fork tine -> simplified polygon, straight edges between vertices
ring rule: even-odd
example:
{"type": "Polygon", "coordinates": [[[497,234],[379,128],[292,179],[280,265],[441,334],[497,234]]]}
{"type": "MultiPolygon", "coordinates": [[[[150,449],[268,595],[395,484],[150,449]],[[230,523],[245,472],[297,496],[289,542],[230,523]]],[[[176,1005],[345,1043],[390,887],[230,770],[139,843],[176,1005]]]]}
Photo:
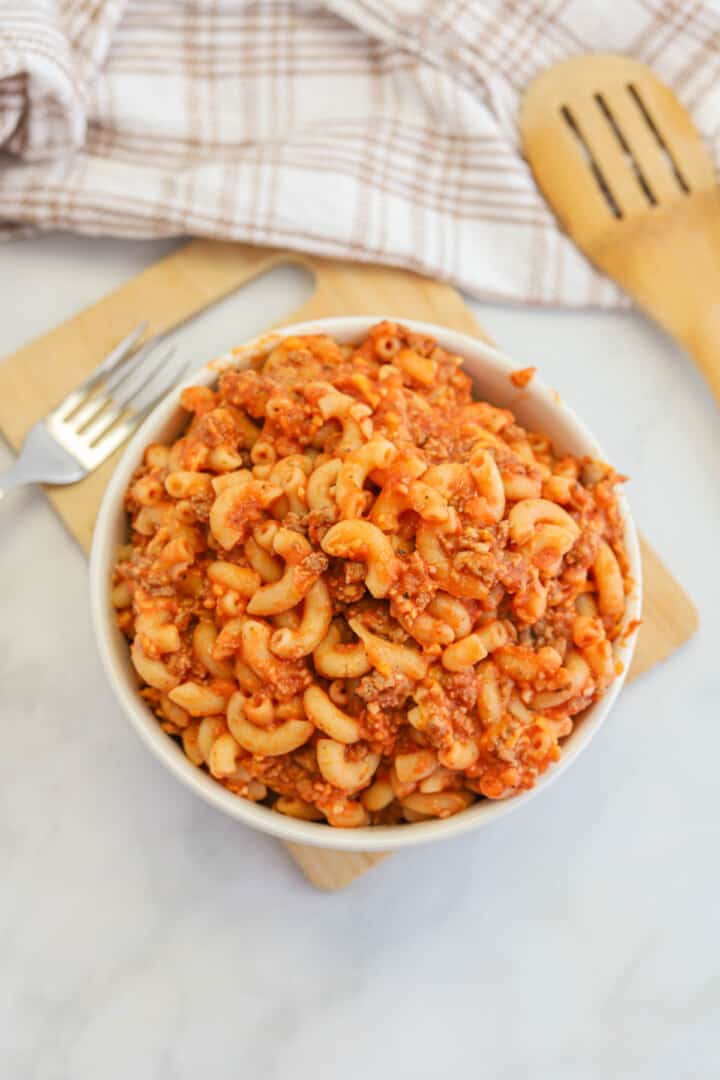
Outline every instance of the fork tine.
{"type": "Polygon", "coordinates": [[[151,364],[133,365],[132,373],[143,377],[138,385],[134,385],[138,382],[129,377],[117,385],[123,385],[122,393],[109,395],[105,398],[105,404],[96,410],[82,431],[82,437],[91,443],[99,439],[120,416],[129,404],[140,395],[145,388],[156,376],[176,352],[176,347],[173,345],[163,352],[161,356],[151,364]],[[104,406],[108,404],[111,406],[109,410],[104,406]]]}
{"type": "Polygon", "coordinates": [[[113,398],[112,391],[117,389],[152,353],[165,339],[165,335],[156,335],[145,343],[132,358],[132,367],[131,369],[126,365],[113,372],[107,380],[103,391],[113,398]]]}
{"type": "Polygon", "coordinates": [[[138,421],[144,419],[169,391],[174,386],[181,381],[187,372],[189,367],[189,363],[187,361],[170,373],[168,377],[159,386],[155,394],[144,404],[134,414],[138,421]]]}
{"type": "Polygon", "coordinates": [[[79,386],[75,387],[58,405],[52,412],[60,419],[66,418],[83,400],[89,391],[93,389],[103,377],[110,373],[123,362],[137,342],[147,330],[149,323],[143,320],[126,337],[122,339],[79,386]]]}
{"type": "Polygon", "coordinates": [[[91,448],[98,456],[98,462],[106,458],[125,441],[175,384],[181,379],[188,369],[188,363],[184,363],[181,367],[169,373],[168,378],[164,379],[157,392],[140,410],[127,415],[117,423],[112,422],[104,428],[102,432],[94,437],[94,444],[91,448]]]}
{"type": "Polygon", "coordinates": [[[140,369],[144,367],[145,362],[164,337],[158,336],[145,343],[134,355],[116,369],[104,383],[98,393],[87,400],[75,411],[70,419],[71,426],[80,433],[96,420],[100,418],[100,414],[117,401],[117,395],[112,392],[125,384],[132,385],[133,378],[140,369]]]}
{"type": "Polygon", "coordinates": [[[150,400],[133,414],[133,419],[138,423],[146,417],[158,403],[162,401],[165,394],[175,386],[187,375],[190,364],[186,361],[177,368],[161,383],[157,393],[153,394],[150,400]]]}
{"type": "Polygon", "coordinates": [[[112,394],[112,402],[119,407],[129,405],[141,396],[143,391],[166,366],[176,354],[178,348],[173,344],[163,351],[157,360],[153,360],[152,365],[148,362],[143,368],[141,372],[144,376],[139,384],[135,386],[130,385],[130,379],[121,394],[112,394]]]}

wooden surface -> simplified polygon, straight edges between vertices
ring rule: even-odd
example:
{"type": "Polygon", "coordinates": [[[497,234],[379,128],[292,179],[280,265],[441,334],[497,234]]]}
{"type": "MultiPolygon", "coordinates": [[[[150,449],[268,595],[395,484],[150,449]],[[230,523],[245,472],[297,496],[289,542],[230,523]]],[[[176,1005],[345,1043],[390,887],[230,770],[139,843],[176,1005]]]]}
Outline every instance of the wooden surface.
{"type": "MultiPolygon", "coordinates": [[[[296,262],[310,269],[317,287],[308,302],[286,319],[287,323],[334,314],[391,314],[436,322],[489,340],[455,289],[399,270],[335,262],[236,245],[196,240],[152,266],[112,294],[21,350],[0,365],[0,427],[12,445],[18,448],[27,429],[95,366],[101,357],[141,319],[151,320],[150,334],[176,327],[274,264],[296,262]]],[[[630,677],[635,677],[679,647],[698,627],[695,607],[648,545],[643,541],[645,588],[644,620],[630,677]]],[[[343,887],[386,857],[386,853],[354,854],[288,844],[286,848],[306,876],[316,887],[332,891],[343,887]]],[[[85,550],[89,549],[95,516],[115,459],[75,486],[47,491],[58,513],[85,550]]]]}
{"type": "Polygon", "coordinates": [[[539,187],[564,228],[593,263],[615,280],[695,359],[720,403],[720,197],[713,162],[693,122],[673,93],[647,67],[627,57],[600,54],[574,57],[543,72],[525,92],[519,123],[525,151],[539,187]]]}

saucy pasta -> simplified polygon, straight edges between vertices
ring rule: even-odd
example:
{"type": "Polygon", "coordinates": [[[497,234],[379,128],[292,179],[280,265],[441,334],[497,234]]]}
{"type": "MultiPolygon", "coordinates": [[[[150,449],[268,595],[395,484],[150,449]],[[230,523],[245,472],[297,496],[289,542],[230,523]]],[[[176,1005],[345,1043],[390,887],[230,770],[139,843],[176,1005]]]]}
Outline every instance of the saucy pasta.
{"type": "Polygon", "coordinates": [[[621,632],[630,582],[616,489],[620,479],[606,463],[558,454],[546,436],[522,428],[511,411],[474,399],[461,361],[431,339],[385,321],[374,326],[360,345],[340,345],[324,335],[286,337],[251,368],[221,373],[216,389],[190,386],[180,398],[191,418],[183,435],[170,445],[149,445],[125,495],[131,533],[114,569],[112,601],[147,703],[190,760],[234,793],[295,817],[339,827],[396,824],[453,815],[480,799],[504,799],[529,788],[558,757],[578,715],[603,694],[618,672],[612,644],[621,632]]]}

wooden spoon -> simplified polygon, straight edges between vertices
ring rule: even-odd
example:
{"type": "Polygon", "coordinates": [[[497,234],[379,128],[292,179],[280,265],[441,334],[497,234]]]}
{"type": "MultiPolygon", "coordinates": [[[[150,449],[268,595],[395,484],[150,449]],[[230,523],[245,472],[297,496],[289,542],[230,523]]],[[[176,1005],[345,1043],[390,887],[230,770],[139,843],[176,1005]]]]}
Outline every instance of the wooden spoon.
{"type": "Polygon", "coordinates": [[[720,402],[720,196],[713,163],[691,119],[676,97],[645,65],[620,55],[581,55],[550,68],[534,80],[525,93],[520,116],[520,128],[526,155],[540,188],[565,230],[591,261],[618,283],[692,355],[720,402]]]}

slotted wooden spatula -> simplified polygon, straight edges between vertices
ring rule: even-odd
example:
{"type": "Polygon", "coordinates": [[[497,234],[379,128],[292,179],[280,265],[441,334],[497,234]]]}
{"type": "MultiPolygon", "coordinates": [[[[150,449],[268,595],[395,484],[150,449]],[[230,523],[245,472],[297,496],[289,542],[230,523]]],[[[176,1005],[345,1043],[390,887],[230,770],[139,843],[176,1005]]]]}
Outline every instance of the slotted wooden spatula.
{"type": "Polygon", "coordinates": [[[582,55],[550,68],[534,80],[525,93],[520,116],[520,127],[526,155],[540,188],[565,230],[595,265],[613,278],[693,356],[720,402],[720,198],[713,163],[691,119],[676,97],[645,65],[620,55],[582,55]]]}

